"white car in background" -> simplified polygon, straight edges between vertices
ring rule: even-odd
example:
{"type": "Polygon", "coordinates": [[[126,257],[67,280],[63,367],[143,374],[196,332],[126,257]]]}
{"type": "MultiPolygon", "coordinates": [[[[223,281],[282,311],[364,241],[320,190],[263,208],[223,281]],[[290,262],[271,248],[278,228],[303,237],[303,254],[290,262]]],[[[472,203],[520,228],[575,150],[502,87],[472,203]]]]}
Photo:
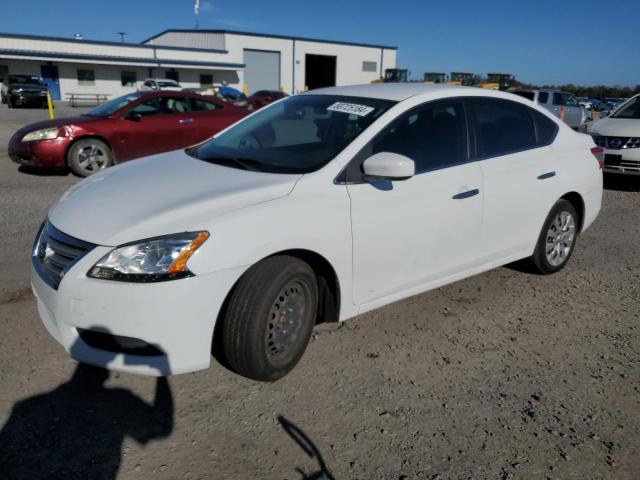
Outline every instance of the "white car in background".
{"type": "Polygon", "coordinates": [[[605,172],[633,175],[640,175],[640,95],[636,95],[623,104],[610,115],[595,122],[590,126],[589,131],[597,145],[604,149],[605,157],[605,172]]]}
{"type": "Polygon", "coordinates": [[[162,90],[167,91],[182,91],[183,87],[177,81],[170,79],[149,78],[144,81],[140,87],[140,91],[158,91],[162,90]]]}
{"type": "Polygon", "coordinates": [[[278,100],[197,146],[119,165],[98,173],[71,187],[51,210],[37,235],[32,257],[32,283],[41,317],[48,331],[79,361],[134,373],[165,375],[208,368],[213,344],[234,371],[252,379],[274,381],[288,373],[302,356],[315,323],[340,321],[402,299],[524,258],[543,275],[557,272],[567,264],[579,234],[591,225],[601,209],[602,190],[601,151],[589,136],[575,132],[543,108],[509,93],[472,88],[404,83],[327,88],[278,100]]]}

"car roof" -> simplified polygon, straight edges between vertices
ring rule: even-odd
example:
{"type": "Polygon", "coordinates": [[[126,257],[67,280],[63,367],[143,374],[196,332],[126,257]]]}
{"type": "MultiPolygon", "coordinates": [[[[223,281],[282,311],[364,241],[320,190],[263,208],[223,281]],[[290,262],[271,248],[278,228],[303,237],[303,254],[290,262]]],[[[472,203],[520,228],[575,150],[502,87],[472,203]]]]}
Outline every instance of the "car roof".
{"type": "Polygon", "coordinates": [[[366,84],[323,88],[307,92],[304,94],[313,94],[336,95],[362,97],[400,101],[416,95],[431,93],[452,89],[458,89],[463,87],[438,84],[427,84],[414,82],[416,83],[388,83],[366,84]]]}

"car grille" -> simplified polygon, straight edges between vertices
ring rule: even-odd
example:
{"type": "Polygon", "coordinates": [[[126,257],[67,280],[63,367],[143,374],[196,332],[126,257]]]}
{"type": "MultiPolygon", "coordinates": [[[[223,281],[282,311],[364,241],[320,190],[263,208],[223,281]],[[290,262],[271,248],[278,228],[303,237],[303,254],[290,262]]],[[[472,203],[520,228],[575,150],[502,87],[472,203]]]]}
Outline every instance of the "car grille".
{"type": "Polygon", "coordinates": [[[69,236],[58,230],[46,220],[38,233],[33,249],[32,260],[34,267],[40,276],[48,285],[57,290],[62,279],[68,270],[85,255],[95,247],[95,245],[69,236]]]}
{"type": "Polygon", "coordinates": [[[620,149],[633,148],[640,148],[640,137],[625,137],[603,136],[593,136],[593,139],[596,144],[597,145],[603,148],[616,150],[620,149]]]}
{"type": "Polygon", "coordinates": [[[623,159],[621,155],[611,155],[607,154],[605,157],[605,170],[610,171],[626,173],[640,173],[640,160],[635,160],[623,159]]]}

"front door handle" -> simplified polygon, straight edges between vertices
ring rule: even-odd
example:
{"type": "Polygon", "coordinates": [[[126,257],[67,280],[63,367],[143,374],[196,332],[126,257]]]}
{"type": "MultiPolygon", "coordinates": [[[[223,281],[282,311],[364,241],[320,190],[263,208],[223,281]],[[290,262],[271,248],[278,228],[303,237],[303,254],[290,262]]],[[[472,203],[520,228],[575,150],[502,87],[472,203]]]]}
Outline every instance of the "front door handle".
{"type": "Polygon", "coordinates": [[[549,171],[538,176],[537,179],[542,180],[554,177],[556,174],[556,172],[554,171],[549,171]]]}
{"type": "Polygon", "coordinates": [[[180,119],[179,122],[181,124],[186,124],[194,122],[192,118],[186,118],[184,119],[180,119]]]}
{"type": "Polygon", "coordinates": [[[477,189],[474,189],[463,192],[457,194],[452,197],[454,199],[464,199],[472,197],[479,194],[480,190],[476,188],[477,189]]]}

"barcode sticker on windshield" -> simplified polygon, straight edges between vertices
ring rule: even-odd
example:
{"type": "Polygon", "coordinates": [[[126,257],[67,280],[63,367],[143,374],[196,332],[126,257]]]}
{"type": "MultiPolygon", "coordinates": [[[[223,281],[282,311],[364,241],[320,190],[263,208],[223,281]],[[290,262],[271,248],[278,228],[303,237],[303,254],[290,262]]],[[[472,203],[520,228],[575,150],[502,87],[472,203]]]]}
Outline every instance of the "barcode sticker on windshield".
{"type": "Polygon", "coordinates": [[[327,111],[333,111],[356,115],[364,117],[370,113],[375,109],[369,106],[349,103],[337,102],[327,107],[327,111]]]}

